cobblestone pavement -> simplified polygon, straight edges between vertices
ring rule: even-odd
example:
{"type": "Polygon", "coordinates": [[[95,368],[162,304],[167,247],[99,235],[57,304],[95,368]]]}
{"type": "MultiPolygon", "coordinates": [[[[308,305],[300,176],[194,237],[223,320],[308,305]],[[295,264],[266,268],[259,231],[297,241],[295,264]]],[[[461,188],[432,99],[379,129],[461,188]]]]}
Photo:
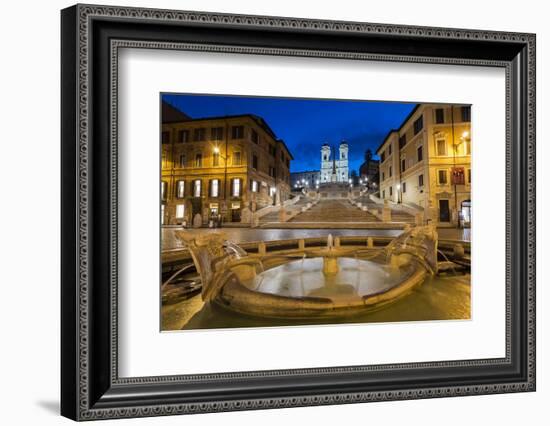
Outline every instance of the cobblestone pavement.
{"type": "MultiPolygon", "coordinates": [[[[225,233],[228,239],[236,243],[246,242],[269,241],[285,239],[317,237],[328,236],[329,233],[335,236],[381,236],[394,237],[400,234],[402,230],[374,229],[261,229],[239,228],[224,228],[220,229],[188,229],[187,232],[194,234],[220,231],[225,233]]],[[[471,232],[470,229],[441,228],[437,230],[441,239],[448,239],[470,241],[471,232]]],[[[182,228],[162,228],[162,250],[168,250],[182,248],[181,243],[175,238],[175,231],[182,228]]]]}

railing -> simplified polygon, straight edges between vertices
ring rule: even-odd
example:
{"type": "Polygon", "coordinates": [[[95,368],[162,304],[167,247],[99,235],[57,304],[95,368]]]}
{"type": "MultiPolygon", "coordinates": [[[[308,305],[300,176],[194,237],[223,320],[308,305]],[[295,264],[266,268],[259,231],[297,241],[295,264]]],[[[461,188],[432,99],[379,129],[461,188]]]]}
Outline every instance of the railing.
{"type": "Polygon", "coordinates": [[[301,199],[300,195],[288,200],[286,200],[281,204],[283,205],[273,205],[267,206],[253,213],[253,219],[258,220],[267,214],[279,211],[282,207],[287,207],[295,204],[301,199]]]}
{"type": "MultiPolygon", "coordinates": [[[[318,247],[327,246],[327,236],[321,236],[319,237],[297,238],[269,241],[265,241],[244,242],[238,243],[239,247],[251,254],[258,253],[260,244],[266,247],[267,252],[273,251],[298,249],[301,240],[304,242],[305,247],[318,247]]],[[[370,238],[373,242],[374,247],[383,247],[396,238],[392,236],[338,236],[341,245],[352,246],[367,246],[370,238]]],[[[463,246],[466,253],[470,253],[470,242],[466,241],[450,239],[438,239],[438,247],[445,249],[452,250],[454,245],[459,244],[463,246]]],[[[191,257],[186,248],[176,252],[167,253],[163,254],[163,263],[171,258],[179,260],[191,257]]]]}

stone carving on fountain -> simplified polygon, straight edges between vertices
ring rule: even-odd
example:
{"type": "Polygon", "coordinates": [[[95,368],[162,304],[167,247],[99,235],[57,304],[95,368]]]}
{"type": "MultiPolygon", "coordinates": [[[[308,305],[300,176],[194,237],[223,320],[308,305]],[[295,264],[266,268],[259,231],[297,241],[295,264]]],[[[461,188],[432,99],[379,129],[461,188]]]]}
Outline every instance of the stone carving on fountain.
{"type": "MultiPolygon", "coordinates": [[[[201,234],[197,236],[190,235],[185,231],[177,231],[176,236],[183,242],[190,252],[196,268],[201,278],[202,287],[201,296],[204,302],[212,301],[219,293],[232,274],[230,266],[237,267],[248,254],[240,247],[226,240],[225,234],[220,232],[201,234]]],[[[251,263],[256,264],[258,260],[251,260],[251,263]]]]}
{"type": "Polygon", "coordinates": [[[404,232],[390,242],[386,247],[387,258],[396,263],[400,263],[408,261],[407,256],[412,256],[417,260],[432,274],[436,274],[438,269],[437,253],[438,235],[435,225],[426,225],[409,228],[406,228],[404,232]]]}
{"type": "Polygon", "coordinates": [[[179,231],[176,235],[187,245],[202,281],[202,299],[234,311],[255,316],[285,318],[318,318],[353,315],[368,309],[377,309],[406,295],[415,287],[422,284],[426,276],[437,272],[437,232],[432,225],[408,229],[384,248],[377,248],[370,245],[359,248],[341,246],[339,238],[328,236],[326,246],[309,248],[300,243],[298,248],[280,253],[267,254],[261,249],[256,255],[249,255],[237,245],[226,241],[224,233],[213,233],[191,236],[185,231],[179,231]]]}

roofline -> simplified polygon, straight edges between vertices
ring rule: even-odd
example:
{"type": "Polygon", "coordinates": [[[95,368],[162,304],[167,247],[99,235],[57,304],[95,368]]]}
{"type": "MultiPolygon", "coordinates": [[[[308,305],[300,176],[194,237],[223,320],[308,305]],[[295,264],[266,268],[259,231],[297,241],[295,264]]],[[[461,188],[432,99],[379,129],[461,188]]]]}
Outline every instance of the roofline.
{"type": "MultiPolygon", "coordinates": [[[[181,121],[181,123],[185,123],[201,121],[208,121],[228,119],[241,118],[249,118],[265,130],[277,143],[281,143],[284,147],[291,158],[292,161],[294,158],[291,152],[286,144],[282,139],[278,138],[274,131],[273,131],[264,118],[254,114],[237,114],[233,115],[229,115],[208,117],[191,118],[185,121],[181,121]]],[[[173,122],[168,124],[174,124],[173,122]]]]}
{"type": "Polygon", "coordinates": [[[390,130],[386,136],[383,141],[379,146],[376,151],[376,155],[377,153],[378,155],[379,151],[386,142],[391,133],[395,132],[399,132],[404,126],[407,122],[417,111],[421,106],[425,105],[427,104],[416,104],[415,108],[410,112],[402,122],[400,126],[396,129],[395,128],[390,130]]]}
{"type": "Polygon", "coordinates": [[[382,142],[376,150],[376,154],[379,155],[379,152],[389,138],[392,133],[397,132],[398,132],[399,129],[394,129],[396,128],[392,129],[387,133],[382,142]]]}
{"type": "Polygon", "coordinates": [[[287,152],[287,153],[290,157],[291,160],[294,160],[294,158],[291,152],[285,142],[281,139],[277,139],[277,142],[282,144],[287,152]]]}
{"type": "Polygon", "coordinates": [[[320,173],[320,170],[304,170],[306,171],[301,171],[293,172],[289,173],[292,175],[293,174],[312,173],[320,173]]]}
{"type": "Polygon", "coordinates": [[[164,116],[163,118],[162,116],[162,124],[170,124],[192,120],[192,118],[187,114],[171,103],[166,100],[162,99],[161,102],[161,111],[162,113],[162,108],[165,106],[175,111],[175,113],[185,118],[184,120],[180,119],[172,120],[165,120],[164,116]]]}

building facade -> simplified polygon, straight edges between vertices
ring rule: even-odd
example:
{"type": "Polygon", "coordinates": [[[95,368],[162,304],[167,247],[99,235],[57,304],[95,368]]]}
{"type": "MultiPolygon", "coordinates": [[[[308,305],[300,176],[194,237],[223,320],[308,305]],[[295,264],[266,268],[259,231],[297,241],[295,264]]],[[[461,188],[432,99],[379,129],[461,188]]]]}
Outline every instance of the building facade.
{"type": "Polygon", "coordinates": [[[348,154],[348,144],[343,140],[339,145],[338,154],[338,158],[336,158],[336,150],[334,149],[326,143],[321,146],[321,160],[320,179],[320,183],[341,182],[348,182],[349,177],[348,154]]]}
{"type": "Polygon", "coordinates": [[[320,170],[310,170],[312,171],[292,172],[291,175],[291,188],[293,189],[304,188],[302,187],[315,188],[319,184],[320,180],[320,170]]]}
{"type": "Polygon", "coordinates": [[[364,161],[359,168],[359,179],[364,182],[371,183],[378,183],[379,177],[379,161],[374,159],[372,151],[370,149],[366,149],[364,161]]]}
{"type": "Polygon", "coordinates": [[[424,208],[426,221],[441,226],[469,226],[471,221],[471,110],[468,105],[419,104],[398,128],[390,131],[376,152],[380,157],[379,185],[380,197],[398,203],[406,203],[424,208]]]}
{"type": "Polygon", "coordinates": [[[211,219],[223,222],[249,222],[251,213],[263,207],[282,202],[290,196],[290,162],[293,158],[285,143],[279,139],[261,117],[250,115],[243,115],[190,119],[177,122],[163,122],[161,137],[161,218],[162,224],[184,224],[197,226],[199,220],[204,225],[211,219]]]}

